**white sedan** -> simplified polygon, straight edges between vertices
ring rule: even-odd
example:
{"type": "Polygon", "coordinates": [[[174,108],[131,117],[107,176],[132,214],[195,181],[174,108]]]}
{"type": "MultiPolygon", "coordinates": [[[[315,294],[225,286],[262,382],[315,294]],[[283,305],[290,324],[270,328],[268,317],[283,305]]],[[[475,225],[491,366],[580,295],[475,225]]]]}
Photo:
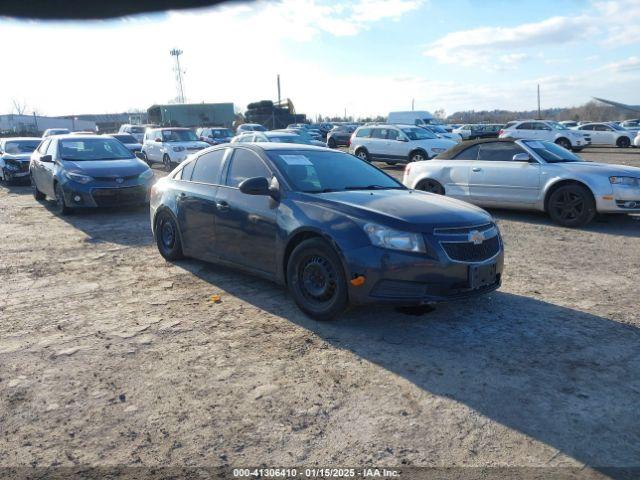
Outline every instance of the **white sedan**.
{"type": "Polygon", "coordinates": [[[575,129],[590,134],[592,145],[599,145],[616,146],[622,148],[627,148],[632,144],[634,136],[629,130],[612,123],[588,123],[573,128],[575,129]]]}
{"type": "Polygon", "coordinates": [[[640,133],[639,131],[634,140],[634,146],[636,147],[640,147],[640,133]]]}
{"type": "Polygon", "coordinates": [[[585,225],[593,219],[596,213],[640,213],[640,168],[585,161],[575,154],[550,141],[505,139],[501,140],[476,140],[457,145],[433,159],[408,164],[405,170],[403,183],[406,187],[454,197],[484,207],[527,209],[545,211],[558,224],[569,227],[577,227],[585,225]]]}

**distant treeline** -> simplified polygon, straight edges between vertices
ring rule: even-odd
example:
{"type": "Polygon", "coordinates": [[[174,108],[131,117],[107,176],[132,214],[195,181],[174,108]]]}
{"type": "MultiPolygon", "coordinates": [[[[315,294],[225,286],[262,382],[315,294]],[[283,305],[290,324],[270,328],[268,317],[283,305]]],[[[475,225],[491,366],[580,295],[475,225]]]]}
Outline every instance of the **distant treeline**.
{"type": "MultiPolygon", "coordinates": [[[[582,121],[618,121],[627,119],[640,117],[640,113],[635,113],[623,110],[597,102],[591,101],[582,106],[565,108],[542,109],[540,118],[559,121],[567,120],[582,121]]],[[[512,120],[519,119],[529,119],[538,118],[538,110],[520,111],[495,110],[491,111],[466,111],[456,112],[445,119],[448,123],[505,123],[512,120]]]]}

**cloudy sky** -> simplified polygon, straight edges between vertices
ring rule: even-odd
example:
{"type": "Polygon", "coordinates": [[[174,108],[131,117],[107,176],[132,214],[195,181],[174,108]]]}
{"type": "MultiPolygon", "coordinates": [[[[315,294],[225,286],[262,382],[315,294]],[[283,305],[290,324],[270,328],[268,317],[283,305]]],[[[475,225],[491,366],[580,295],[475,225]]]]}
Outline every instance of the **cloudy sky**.
{"type": "Polygon", "coordinates": [[[170,48],[181,48],[186,98],[193,102],[233,102],[242,110],[249,101],[276,98],[276,74],[281,74],[283,97],[291,97],[298,111],[311,114],[366,116],[410,108],[414,98],[416,109],[453,111],[471,109],[535,109],[537,83],[541,85],[543,107],[580,105],[594,96],[640,104],[640,0],[462,0],[357,0],[351,1],[287,0],[240,3],[209,9],[138,16],[103,22],[27,22],[0,18],[0,35],[3,45],[1,79],[0,113],[10,113],[12,98],[47,115],[116,112],[167,102],[177,96],[170,48]]]}

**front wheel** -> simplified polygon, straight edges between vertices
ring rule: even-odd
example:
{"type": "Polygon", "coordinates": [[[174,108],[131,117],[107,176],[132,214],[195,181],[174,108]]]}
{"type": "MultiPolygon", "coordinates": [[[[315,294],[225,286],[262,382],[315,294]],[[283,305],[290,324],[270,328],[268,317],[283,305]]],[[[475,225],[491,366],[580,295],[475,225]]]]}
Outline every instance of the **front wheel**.
{"type": "Polygon", "coordinates": [[[584,226],[590,222],[596,215],[596,211],[595,202],[591,193],[587,188],[580,185],[565,185],[554,191],[549,198],[548,207],[548,213],[553,221],[563,226],[572,228],[584,226]]]}
{"type": "Polygon", "coordinates": [[[629,138],[627,137],[619,137],[616,143],[617,147],[622,148],[628,148],[631,144],[631,142],[629,138]]]}
{"type": "Polygon", "coordinates": [[[415,162],[422,161],[430,159],[429,158],[425,153],[421,151],[419,151],[411,153],[409,160],[409,162],[415,162]]]}
{"type": "Polygon", "coordinates": [[[370,158],[368,152],[364,149],[360,149],[356,151],[356,156],[362,160],[369,162],[370,162],[370,158]]]}
{"type": "Polygon", "coordinates": [[[143,161],[150,167],[152,167],[152,163],[154,163],[150,161],[146,153],[147,152],[142,151],[141,154],[143,157],[143,161]]]}
{"type": "Polygon", "coordinates": [[[317,238],[313,238],[300,243],[292,253],[287,266],[287,281],[289,289],[297,305],[305,314],[317,320],[324,321],[332,320],[346,309],[348,302],[347,285],[341,262],[335,250],[324,240],[317,238]]]}
{"type": "Polygon", "coordinates": [[[560,138],[555,141],[555,143],[558,145],[566,149],[567,150],[571,150],[571,144],[569,140],[565,138],[560,138]]]}
{"type": "Polygon", "coordinates": [[[160,253],[166,260],[171,261],[178,260],[184,257],[178,227],[173,217],[167,213],[163,212],[158,215],[156,222],[155,236],[158,249],[160,253]]]}
{"type": "Polygon", "coordinates": [[[42,201],[47,197],[44,193],[39,190],[33,177],[33,175],[30,175],[31,186],[33,195],[35,200],[38,201],[42,201]]]}
{"type": "Polygon", "coordinates": [[[336,148],[337,146],[337,144],[334,138],[329,138],[329,140],[327,142],[328,147],[331,148],[336,148]]]}
{"type": "Polygon", "coordinates": [[[167,172],[170,172],[172,169],[172,163],[170,158],[168,154],[165,154],[163,157],[163,161],[164,167],[167,172]]]}
{"type": "Polygon", "coordinates": [[[54,191],[55,191],[56,210],[59,215],[64,216],[72,213],[72,209],[67,206],[64,196],[64,192],[62,187],[60,183],[56,183],[54,191]]]}

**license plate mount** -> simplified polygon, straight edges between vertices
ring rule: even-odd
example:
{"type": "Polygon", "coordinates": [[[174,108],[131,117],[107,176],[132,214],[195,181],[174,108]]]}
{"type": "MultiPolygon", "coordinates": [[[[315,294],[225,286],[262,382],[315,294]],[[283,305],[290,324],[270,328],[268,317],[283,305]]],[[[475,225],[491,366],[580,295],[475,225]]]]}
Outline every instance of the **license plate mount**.
{"type": "Polygon", "coordinates": [[[496,280],[496,266],[495,262],[490,264],[476,265],[469,265],[469,284],[470,288],[476,290],[494,284],[496,280]]]}

